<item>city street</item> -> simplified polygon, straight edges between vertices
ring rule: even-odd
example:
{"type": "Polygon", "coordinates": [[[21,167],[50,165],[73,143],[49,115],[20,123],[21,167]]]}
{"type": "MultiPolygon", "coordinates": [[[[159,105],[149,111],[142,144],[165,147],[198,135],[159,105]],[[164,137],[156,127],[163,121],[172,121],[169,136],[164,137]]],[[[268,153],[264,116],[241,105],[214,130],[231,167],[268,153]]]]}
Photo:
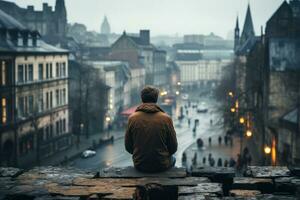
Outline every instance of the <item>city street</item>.
{"type": "MultiPolygon", "coordinates": [[[[174,120],[174,126],[176,130],[177,134],[178,144],[178,149],[176,155],[176,166],[182,166],[181,160],[182,154],[185,150],[195,142],[197,138],[201,137],[204,141],[208,141],[209,136],[210,137],[214,138],[223,133],[222,132],[222,124],[220,123],[212,126],[210,123],[211,118],[214,123],[220,120],[219,114],[217,110],[217,103],[214,99],[210,98],[202,97],[204,98],[198,98],[198,104],[208,109],[208,113],[197,113],[197,109],[192,107],[188,108],[188,118],[186,117],[183,119],[181,123],[176,119],[175,120],[176,116],[173,116],[174,120]],[[197,129],[196,134],[193,134],[194,120],[199,118],[199,125],[197,129]],[[188,125],[188,119],[189,117],[191,122],[190,127],[188,125]]],[[[86,169],[97,169],[104,168],[110,166],[117,166],[119,167],[132,165],[131,155],[125,151],[124,144],[124,137],[122,137],[116,140],[115,140],[113,144],[108,144],[103,146],[98,149],[96,156],[84,159],[83,158],[79,158],[73,161],[71,165],[75,167],[86,169]]],[[[184,106],[188,104],[187,100],[180,103],[184,106]]],[[[195,105],[196,101],[191,100],[191,105],[195,105]]],[[[186,111],[184,108],[184,115],[186,116],[186,111]]]]}

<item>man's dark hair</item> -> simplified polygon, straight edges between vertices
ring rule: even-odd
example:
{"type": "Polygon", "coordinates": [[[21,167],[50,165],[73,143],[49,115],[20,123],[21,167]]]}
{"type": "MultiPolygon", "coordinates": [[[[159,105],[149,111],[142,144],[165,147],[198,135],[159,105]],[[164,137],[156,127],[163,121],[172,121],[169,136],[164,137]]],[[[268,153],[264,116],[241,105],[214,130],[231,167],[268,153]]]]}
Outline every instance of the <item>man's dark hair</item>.
{"type": "Polygon", "coordinates": [[[141,92],[141,98],[143,103],[156,103],[158,99],[159,91],[157,88],[150,86],[146,86],[146,88],[145,86],[141,92]]]}

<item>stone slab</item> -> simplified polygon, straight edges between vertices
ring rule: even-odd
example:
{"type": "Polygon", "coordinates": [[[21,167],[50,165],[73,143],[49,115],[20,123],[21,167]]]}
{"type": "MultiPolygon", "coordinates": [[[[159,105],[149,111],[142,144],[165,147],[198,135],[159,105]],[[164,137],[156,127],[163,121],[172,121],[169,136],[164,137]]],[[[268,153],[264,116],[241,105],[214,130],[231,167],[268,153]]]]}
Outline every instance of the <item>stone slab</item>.
{"type": "Polygon", "coordinates": [[[255,190],[258,190],[264,193],[271,193],[274,188],[273,180],[268,178],[260,178],[242,177],[235,177],[233,183],[232,188],[235,189],[255,190]]]}
{"type": "Polygon", "coordinates": [[[231,179],[235,177],[235,170],[234,168],[222,167],[198,167],[192,169],[191,174],[193,176],[197,176],[206,177],[214,179],[231,179]]]}
{"type": "Polygon", "coordinates": [[[204,193],[212,193],[216,195],[217,196],[223,196],[222,185],[218,183],[200,183],[196,186],[192,187],[180,186],[178,189],[178,194],[181,195],[195,194],[204,193]]]}
{"type": "Polygon", "coordinates": [[[261,192],[257,190],[245,190],[233,189],[235,190],[230,190],[229,195],[233,197],[246,197],[248,198],[255,197],[261,194],[261,192]]]}
{"type": "Polygon", "coordinates": [[[129,166],[131,167],[118,168],[114,167],[106,168],[100,171],[97,177],[108,178],[133,178],[152,177],[156,177],[175,178],[181,178],[186,177],[187,173],[185,168],[172,168],[164,172],[158,173],[143,173],[139,171],[138,171],[133,167],[129,166]]]}
{"type": "Polygon", "coordinates": [[[291,176],[290,170],[286,167],[278,166],[248,166],[245,175],[249,177],[260,178],[274,178],[283,177],[287,177],[291,176]]]}
{"type": "Polygon", "coordinates": [[[150,184],[155,183],[164,186],[195,186],[199,184],[200,183],[206,183],[210,182],[208,178],[202,177],[197,177],[175,178],[163,178],[148,177],[144,178],[139,178],[135,179],[129,178],[91,178],[93,179],[85,178],[78,178],[74,179],[73,184],[73,185],[80,186],[103,186],[110,185],[128,187],[143,186],[147,184],[150,184]]]}
{"type": "Polygon", "coordinates": [[[5,167],[0,167],[0,177],[15,177],[21,174],[24,170],[16,168],[11,167],[3,168],[5,167]]]}

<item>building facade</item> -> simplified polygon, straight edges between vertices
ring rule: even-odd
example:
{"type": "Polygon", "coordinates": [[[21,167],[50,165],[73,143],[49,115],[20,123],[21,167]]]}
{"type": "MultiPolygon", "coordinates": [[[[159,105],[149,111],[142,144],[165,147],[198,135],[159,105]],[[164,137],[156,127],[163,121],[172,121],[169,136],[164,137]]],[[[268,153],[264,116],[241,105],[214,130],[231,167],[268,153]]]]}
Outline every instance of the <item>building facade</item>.
{"type": "Polygon", "coordinates": [[[71,142],[71,137],[69,132],[68,93],[68,51],[51,46],[42,41],[38,32],[32,31],[26,28],[13,18],[0,10],[0,35],[1,39],[0,46],[0,59],[2,76],[1,77],[1,112],[2,116],[0,132],[0,149],[4,159],[1,159],[1,165],[10,165],[27,167],[39,162],[43,159],[70,146],[71,142]]]}
{"type": "Polygon", "coordinates": [[[8,14],[12,16],[27,28],[32,31],[37,31],[43,36],[45,40],[51,42],[58,39],[66,36],[67,26],[67,14],[64,0],[56,0],[55,9],[54,9],[46,3],[43,3],[43,9],[40,11],[35,10],[33,6],[29,6],[26,8],[22,8],[12,2],[0,1],[0,6],[1,10],[8,14]]]}

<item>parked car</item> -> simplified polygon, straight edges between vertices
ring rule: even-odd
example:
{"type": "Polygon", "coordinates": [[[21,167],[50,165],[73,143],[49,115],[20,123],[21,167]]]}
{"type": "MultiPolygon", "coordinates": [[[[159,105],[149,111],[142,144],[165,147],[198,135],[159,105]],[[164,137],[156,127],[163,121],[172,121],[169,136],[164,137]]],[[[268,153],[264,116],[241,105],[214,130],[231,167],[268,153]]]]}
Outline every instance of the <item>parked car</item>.
{"type": "Polygon", "coordinates": [[[208,111],[208,109],[199,109],[198,108],[197,113],[207,113],[208,111]]]}
{"type": "Polygon", "coordinates": [[[82,153],[81,157],[84,158],[88,158],[96,155],[96,151],[90,150],[86,150],[83,152],[82,153]]]}

